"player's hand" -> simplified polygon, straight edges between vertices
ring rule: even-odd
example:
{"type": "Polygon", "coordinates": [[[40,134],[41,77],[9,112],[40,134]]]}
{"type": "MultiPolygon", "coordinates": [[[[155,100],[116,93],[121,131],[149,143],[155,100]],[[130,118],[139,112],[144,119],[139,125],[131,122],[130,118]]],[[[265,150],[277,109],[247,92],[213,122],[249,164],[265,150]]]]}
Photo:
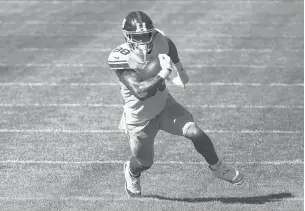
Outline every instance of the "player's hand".
{"type": "Polygon", "coordinates": [[[171,80],[173,84],[174,84],[185,89],[185,85],[182,81],[180,77],[176,76],[178,77],[175,77],[171,80]]]}
{"type": "Polygon", "coordinates": [[[160,72],[157,74],[164,79],[166,79],[172,72],[172,64],[171,60],[169,56],[165,54],[159,54],[158,56],[160,63],[161,68],[162,68],[160,72]]]}
{"type": "Polygon", "coordinates": [[[171,61],[170,57],[166,54],[159,54],[158,56],[160,63],[161,68],[164,69],[172,69],[171,66],[171,61]]]}

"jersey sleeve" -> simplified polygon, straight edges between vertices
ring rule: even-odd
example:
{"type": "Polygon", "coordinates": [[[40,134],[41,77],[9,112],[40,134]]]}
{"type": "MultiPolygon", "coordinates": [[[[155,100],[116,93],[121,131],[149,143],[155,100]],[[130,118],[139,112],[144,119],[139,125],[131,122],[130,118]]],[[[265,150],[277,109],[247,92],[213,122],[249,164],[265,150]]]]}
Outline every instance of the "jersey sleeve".
{"type": "Polygon", "coordinates": [[[110,69],[115,70],[124,69],[128,69],[130,68],[128,62],[128,58],[125,57],[120,55],[119,52],[111,52],[108,58],[108,64],[110,68],[110,69]]]}
{"type": "Polygon", "coordinates": [[[109,67],[113,70],[127,69],[131,69],[131,64],[129,54],[130,56],[130,50],[126,48],[123,47],[125,46],[120,46],[116,48],[110,53],[110,54],[108,58],[108,63],[109,67]]]}
{"type": "Polygon", "coordinates": [[[180,61],[177,50],[176,46],[171,39],[167,36],[167,38],[166,36],[169,48],[168,56],[170,57],[174,64],[178,63],[180,61]]]}

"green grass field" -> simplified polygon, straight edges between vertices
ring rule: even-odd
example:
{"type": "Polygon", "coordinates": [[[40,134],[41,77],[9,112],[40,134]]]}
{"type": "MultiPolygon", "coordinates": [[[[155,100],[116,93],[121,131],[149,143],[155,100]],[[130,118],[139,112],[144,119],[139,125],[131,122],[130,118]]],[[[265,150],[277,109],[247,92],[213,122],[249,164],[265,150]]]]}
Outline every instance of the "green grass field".
{"type": "Polygon", "coordinates": [[[187,210],[248,211],[260,210],[297,211],[304,209],[304,74],[304,36],[303,32],[304,2],[299,0],[195,0],[191,1],[173,0],[138,1],[132,0],[61,0],[55,1],[33,0],[0,0],[0,204],[0,211],[83,211],[102,210],[109,211],[166,210],[183,211],[187,210]],[[142,175],[143,198],[129,199],[124,191],[123,163],[130,157],[128,138],[117,129],[122,110],[122,102],[116,77],[106,65],[109,52],[124,41],[120,28],[123,17],[133,10],[142,10],[152,17],[156,27],[165,32],[177,45],[181,59],[191,78],[190,83],[185,90],[169,85],[169,89],[175,98],[192,112],[197,122],[213,140],[220,157],[229,164],[236,167],[245,174],[246,180],[242,186],[235,186],[214,178],[203,159],[188,140],[161,132],[157,136],[155,146],[155,165],[142,175]]]}

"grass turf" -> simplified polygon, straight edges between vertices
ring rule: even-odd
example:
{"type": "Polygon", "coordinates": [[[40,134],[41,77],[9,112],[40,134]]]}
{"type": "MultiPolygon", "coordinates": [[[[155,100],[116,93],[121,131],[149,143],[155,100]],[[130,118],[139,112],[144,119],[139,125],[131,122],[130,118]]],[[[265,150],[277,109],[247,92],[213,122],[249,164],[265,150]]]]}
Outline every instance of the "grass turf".
{"type": "Polygon", "coordinates": [[[219,1],[153,1],[114,1],[110,4],[105,1],[25,1],[2,1],[0,13],[3,21],[0,26],[1,36],[0,92],[1,107],[0,174],[0,210],[213,210],[303,210],[303,86],[295,84],[303,84],[303,1],[219,1]],[[124,195],[123,184],[122,163],[130,154],[126,136],[120,133],[82,133],[77,130],[115,130],[122,110],[116,107],[64,106],[59,104],[90,103],[122,104],[117,85],[80,85],[86,83],[117,82],[115,76],[108,70],[106,62],[109,51],[124,41],[119,29],[121,20],[130,10],[139,9],[146,11],[160,28],[174,40],[180,51],[180,57],[189,73],[192,83],[208,83],[217,82],[230,83],[239,82],[241,86],[229,86],[193,85],[184,91],[171,86],[170,90],[178,101],[185,105],[194,105],[189,108],[202,128],[219,131],[209,133],[222,158],[245,173],[247,179],[244,185],[236,187],[213,178],[202,159],[195,151],[189,141],[160,132],[156,140],[156,163],[148,172],[143,174],[143,199],[129,199],[124,195]],[[34,129],[73,129],[76,133],[54,132],[35,132],[34,129]],[[200,108],[199,105],[220,105],[238,105],[238,108],[200,108]],[[269,108],[242,108],[246,105],[269,105],[269,108]],[[242,130],[256,131],[263,129],[272,132],[238,133],[242,130]],[[6,132],[11,129],[27,129],[31,132],[6,132]],[[43,84],[36,86],[8,83],[28,83],[35,82],[43,84]],[[285,131],[297,131],[297,133],[273,133],[274,130],[285,131]],[[269,86],[273,83],[290,85],[288,86],[269,86]],[[46,83],[57,83],[57,86],[42,85],[46,83]],[[259,86],[245,85],[259,82],[259,86]],[[271,107],[284,104],[284,108],[271,107]],[[78,86],[67,85],[78,82],[78,86]],[[46,105],[28,105],[39,103],[46,105]],[[48,107],[51,102],[56,105],[48,107]]]}

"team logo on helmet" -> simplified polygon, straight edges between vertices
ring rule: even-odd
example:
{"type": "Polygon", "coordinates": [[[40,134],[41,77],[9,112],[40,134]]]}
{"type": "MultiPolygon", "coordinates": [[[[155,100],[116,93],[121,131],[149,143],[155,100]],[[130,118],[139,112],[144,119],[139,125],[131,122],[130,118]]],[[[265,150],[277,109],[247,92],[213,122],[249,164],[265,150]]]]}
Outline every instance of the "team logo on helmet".
{"type": "Polygon", "coordinates": [[[137,29],[136,28],[136,32],[146,32],[147,31],[146,24],[144,21],[142,24],[142,28],[141,26],[137,21],[136,25],[137,29]]]}

